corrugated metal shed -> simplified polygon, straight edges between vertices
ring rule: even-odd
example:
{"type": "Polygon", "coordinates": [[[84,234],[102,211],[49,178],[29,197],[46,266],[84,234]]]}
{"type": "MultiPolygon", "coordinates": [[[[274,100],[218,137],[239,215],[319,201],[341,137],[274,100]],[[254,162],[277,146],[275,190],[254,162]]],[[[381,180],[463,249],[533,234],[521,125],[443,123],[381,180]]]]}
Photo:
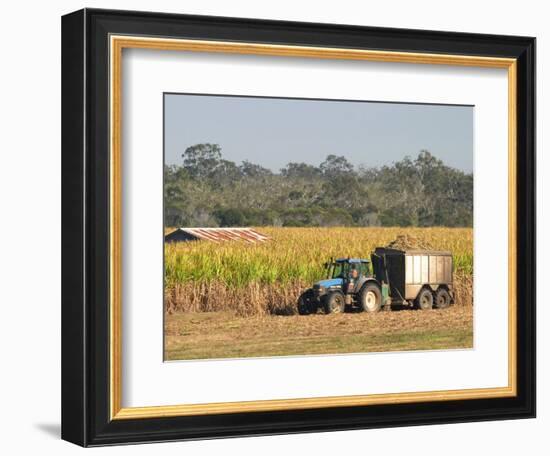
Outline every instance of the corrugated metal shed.
{"type": "Polygon", "coordinates": [[[199,240],[207,240],[213,242],[220,242],[236,240],[245,241],[251,243],[265,242],[269,239],[268,237],[251,228],[179,228],[165,236],[165,242],[181,242],[199,240]]]}

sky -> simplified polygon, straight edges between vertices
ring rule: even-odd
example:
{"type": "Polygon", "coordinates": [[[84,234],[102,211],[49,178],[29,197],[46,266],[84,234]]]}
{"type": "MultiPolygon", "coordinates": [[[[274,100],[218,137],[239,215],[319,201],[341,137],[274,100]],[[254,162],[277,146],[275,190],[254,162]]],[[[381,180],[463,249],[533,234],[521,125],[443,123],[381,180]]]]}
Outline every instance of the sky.
{"type": "Polygon", "coordinates": [[[408,156],[415,158],[422,149],[426,149],[446,164],[469,173],[473,168],[473,106],[385,103],[358,101],[342,101],[179,94],[165,94],[165,162],[169,165],[182,163],[182,155],[187,147],[200,143],[215,143],[221,146],[223,158],[239,163],[245,160],[258,164],[277,172],[289,162],[303,162],[317,166],[330,154],[345,156],[352,164],[370,167],[389,165],[408,156]]]}

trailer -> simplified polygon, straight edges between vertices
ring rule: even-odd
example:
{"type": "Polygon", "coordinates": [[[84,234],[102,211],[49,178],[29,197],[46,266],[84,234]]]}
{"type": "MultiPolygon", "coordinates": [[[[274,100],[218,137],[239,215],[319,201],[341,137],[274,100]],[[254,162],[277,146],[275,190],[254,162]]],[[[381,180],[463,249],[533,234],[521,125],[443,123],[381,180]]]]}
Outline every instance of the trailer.
{"type": "Polygon", "coordinates": [[[454,303],[453,274],[453,263],[451,251],[444,251],[409,249],[404,250],[377,247],[372,256],[374,275],[379,283],[384,283],[388,285],[392,306],[401,304],[415,307],[420,309],[445,308],[454,303]]]}

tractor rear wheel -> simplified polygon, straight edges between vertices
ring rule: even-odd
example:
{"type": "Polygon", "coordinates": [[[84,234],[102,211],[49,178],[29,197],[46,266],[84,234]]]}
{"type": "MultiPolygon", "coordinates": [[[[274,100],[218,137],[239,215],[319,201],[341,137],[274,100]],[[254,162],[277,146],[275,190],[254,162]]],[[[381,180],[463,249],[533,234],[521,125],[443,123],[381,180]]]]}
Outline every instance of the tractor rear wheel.
{"type": "Polygon", "coordinates": [[[312,313],[317,309],[314,306],[314,295],[312,289],[308,289],[303,293],[299,296],[297,308],[300,315],[308,315],[312,313]]]}
{"type": "Polygon", "coordinates": [[[420,292],[415,301],[415,305],[417,309],[424,310],[429,310],[433,308],[434,297],[432,291],[424,287],[420,292]]]}
{"type": "Polygon", "coordinates": [[[382,304],[382,297],[380,288],[374,283],[367,283],[361,290],[359,295],[359,299],[360,307],[363,311],[370,312],[377,312],[381,310],[382,304]]]}
{"type": "Polygon", "coordinates": [[[344,297],[342,293],[337,291],[338,292],[332,292],[323,298],[323,309],[326,314],[337,313],[343,313],[345,310],[345,301],[344,297]]]}
{"type": "Polygon", "coordinates": [[[434,307],[438,309],[444,309],[449,307],[451,303],[451,298],[449,292],[444,288],[439,288],[436,293],[435,298],[434,307]]]}

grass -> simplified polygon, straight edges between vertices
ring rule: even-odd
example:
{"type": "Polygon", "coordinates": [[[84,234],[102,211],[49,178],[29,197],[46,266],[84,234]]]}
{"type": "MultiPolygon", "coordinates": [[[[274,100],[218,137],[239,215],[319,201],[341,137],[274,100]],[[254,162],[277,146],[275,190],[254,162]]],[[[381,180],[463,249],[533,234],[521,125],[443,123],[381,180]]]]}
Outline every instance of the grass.
{"type": "Polygon", "coordinates": [[[445,310],[419,311],[406,310],[373,314],[357,313],[327,315],[293,316],[238,317],[229,312],[184,313],[167,315],[165,321],[165,356],[167,360],[253,357],[376,352],[468,348],[473,348],[473,310],[471,306],[454,306],[445,310]]]}

